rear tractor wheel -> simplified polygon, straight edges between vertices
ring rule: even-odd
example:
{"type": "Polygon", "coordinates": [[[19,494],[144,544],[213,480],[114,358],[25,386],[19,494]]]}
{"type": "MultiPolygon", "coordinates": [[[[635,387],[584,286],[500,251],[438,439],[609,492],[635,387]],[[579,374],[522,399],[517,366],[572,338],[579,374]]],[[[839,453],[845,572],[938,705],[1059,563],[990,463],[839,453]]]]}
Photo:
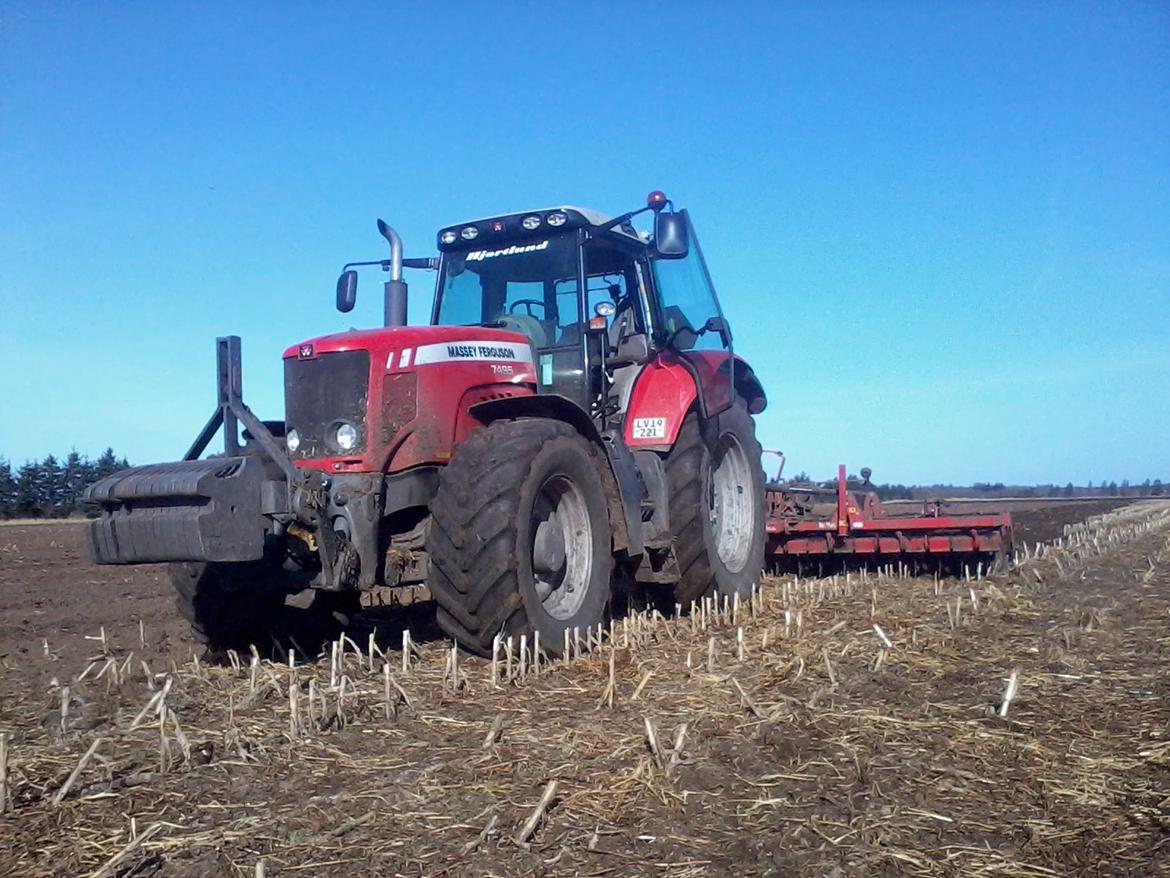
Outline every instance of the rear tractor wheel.
{"type": "Polygon", "coordinates": [[[542,649],[559,655],[566,631],[598,624],[604,617],[609,598],[613,563],[607,501],[601,481],[600,461],[594,447],[567,424],[542,418],[497,422],[475,432],[456,449],[450,463],[441,473],[426,542],[431,562],[428,586],[437,604],[437,623],[468,650],[489,655],[495,635],[540,634],[542,649]]]}
{"type": "Polygon", "coordinates": [[[702,426],[695,411],[686,417],[674,447],[664,461],[668,490],[670,519],[675,539],[675,552],[681,576],[674,587],[674,601],[683,606],[710,594],[747,597],[762,573],[765,545],[765,506],[761,448],[755,436],[754,422],[741,401],[702,426]]]}

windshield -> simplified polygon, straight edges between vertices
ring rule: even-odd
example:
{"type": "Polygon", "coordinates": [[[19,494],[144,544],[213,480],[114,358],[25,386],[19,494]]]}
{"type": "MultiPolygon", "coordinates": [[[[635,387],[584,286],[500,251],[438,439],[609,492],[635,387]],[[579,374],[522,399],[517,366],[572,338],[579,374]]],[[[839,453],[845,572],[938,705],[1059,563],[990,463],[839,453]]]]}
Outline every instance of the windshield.
{"type": "Polygon", "coordinates": [[[490,248],[448,253],[443,257],[435,322],[439,325],[472,325],[501,326],[518,330],[529,336],[538,349],[568,342],[567,335],[570,331],[579,336],[579,305],[577,293],[577,242],[575,233],[514,244],[500,243],[490,248]]]}

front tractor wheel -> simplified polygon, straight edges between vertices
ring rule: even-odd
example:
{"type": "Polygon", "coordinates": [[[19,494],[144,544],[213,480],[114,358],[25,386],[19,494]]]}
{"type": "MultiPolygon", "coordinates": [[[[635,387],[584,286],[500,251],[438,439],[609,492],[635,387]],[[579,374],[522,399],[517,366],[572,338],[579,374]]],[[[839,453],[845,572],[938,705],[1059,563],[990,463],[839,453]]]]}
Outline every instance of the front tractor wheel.
{"type": "Polygon", "coordinates": [[[542,418],[497,422],[475,432],[459,446],[441,474],[426,544],[431,562],[428,586],[437,604],[437,622],[442,629],[469,650],[489,655],[495,635],[540,634],[542,648],[559,655],[565,631],[595,625],[603,619],[609,599],[613,564],[608,509],[595,448],[567,424],[542,418]]]}
{"type": "Polygon", "coordinates": [[[695,411],[685,419],[675,445],[664,462],[669,494],[669,510],[680,577],[673,590],[675,602],[684,606],[709,594],[746,597],[762,573],[765,545],[765,498],[760,446],[755,436],[754,422],[741,401],[702,426],[695,411]]]}
{"type": "Polygon", "coordinates": [[[263,656],[282,649],[303,651],[307,658],[313,658],[322,644],[338,636],[360,609],[360,599],[356,592],[332,592],[304,590],[284,572],[267,561],[247,563],[174,563],[169,566],[179,612],[190,623],[193,635],[214,656],[220,656],[230,649],[245,655],[253,644],[263,656]]]}

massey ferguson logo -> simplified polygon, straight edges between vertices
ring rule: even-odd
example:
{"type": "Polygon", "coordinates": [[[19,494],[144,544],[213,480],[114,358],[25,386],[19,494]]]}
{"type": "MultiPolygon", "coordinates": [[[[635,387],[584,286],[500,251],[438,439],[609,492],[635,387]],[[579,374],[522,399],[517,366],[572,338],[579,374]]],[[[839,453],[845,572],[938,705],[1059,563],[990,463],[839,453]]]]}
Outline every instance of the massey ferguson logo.
{"type": "Polygon", "coordinates": [[[310,343],[306,343],[299,346],[298,354],[298,358],[302,360],[314,358],[314,346],[310,343]]]}
{"type": "Polygon", "coordinates": [[[513,364],[517,364],[520,370],[524,370],[524,364],[533,364],[532,348],[528,343],[469,339],[427,344],[418,347],[415,352],[413,362],[418,367],[434,364],[455,362],[492,364],[491,368],[497,374],[519,374],[515,371],[501,372],[502,369],[515,370],[513,364]]]}
{"type": "Polygon", "coordinates": [[[539,243],[519,246],[515,245],[496,250],[480,250],[467,252],[466,261],[480,261],[501,256],[507,256],[546,250],[550,242],[546,240],[539,243]]]}
{"type": "Polygon", "coordinates": [[[476,359],[518,359],[515,351],[510,348],[486,345],[458,344],[452,344],[447,346],[448,357],[455,359],[471,358],[476,359]]]}

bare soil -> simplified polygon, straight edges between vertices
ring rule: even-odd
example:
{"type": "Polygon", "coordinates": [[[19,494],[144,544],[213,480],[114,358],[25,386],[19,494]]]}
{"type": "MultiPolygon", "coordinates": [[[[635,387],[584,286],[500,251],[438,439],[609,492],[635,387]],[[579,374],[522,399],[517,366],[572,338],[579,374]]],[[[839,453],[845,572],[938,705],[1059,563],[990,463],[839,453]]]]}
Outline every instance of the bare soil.
{"type": "MultiPolygon", "coordinates": [[[[461,654],[452,673],[449,647],[426,642],[404,673],[398,632],[426,609],[375,613],[393,684],[387,700],[381,656],[370,672],[363,629],[338,668],[327,658],[299,666],[211,667],[190,660],[196,647],[173,609],[169,586],[160,568],[97,568],[86,561],[77,524],[0,527],[0,730],[10,735],[9,780],[12,811],[0,817],[0,875],[251,876],[261,860],[266,875],[1135,875],[1170,874],[1170,538],[1167,504],[1144,504],[1007,575],[970,582],[860,577],[766,582],[759,606],[700,621],[634,618],[592,654],[492,687],[490,663],[461,654]],[[171,681],[162,730],[155,711],[133,722],[150,697],[152,687],[171,681]],[[528,837],[517,837],[550,781],[557,781],[549,807],[528,837]],[[49,802],[95,740],[95,753],[58,806],[49,802]],[[1005,718],[996,714],[1013,668],[1020,685],[1005,718]],[[657,731],[658,753],[647,746],[647,719],[657,731]],[[484,746],[495,721],[501,734],[484,746]]],[[[1014,510],[1017,539],[1049,540],[1098,507],[1065,505],[1014,510]]]]}

